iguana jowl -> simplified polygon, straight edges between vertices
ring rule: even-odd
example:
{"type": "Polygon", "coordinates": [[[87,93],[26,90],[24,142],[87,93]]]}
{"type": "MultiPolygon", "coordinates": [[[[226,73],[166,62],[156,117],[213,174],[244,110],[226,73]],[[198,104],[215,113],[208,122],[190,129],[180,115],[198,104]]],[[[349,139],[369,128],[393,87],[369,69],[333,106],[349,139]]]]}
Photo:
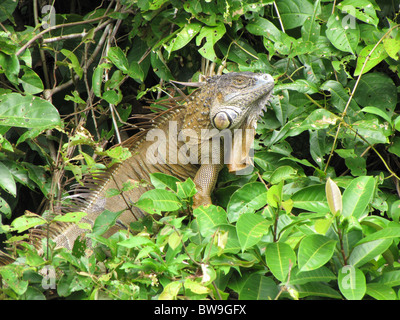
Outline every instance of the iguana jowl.
{"type": "MultiPolygon", "coordinates": [[[[130,147],[132,157],[112,167],[108,172],[94,176],[84,188],[78,188],[75,203],[70,210],[87,212],[82,222],[93,224],[96,218],[106,209],[114,212],[125,210],[119,218],[118,224],[127,226],[143,216],[143,212],[133,205],[149,187],[140,186],[113,197],[107,197],[106,192],[112,188],[121,189],[122,183],[149,180],[150,173],[160,172],[172,175],[182,180],[192,178],[198,191],[194,198],[194,207],[211,204],[211,193],[215,185],[219,172],[226,162],[230,171],[239,170],[246,166],[248,156],[254,137],[256,122],[271,94],[274,84],[273,78],[268,74],[245,72],[239,73],[235,72],[209,78],[204,84],[189,97],[185,105],[178,105],[154,117],[152,128],[135,135],[124,144],[130,147]],[[235,129],[252,130],[250,136],[245,134],[233,135],[231,150],[224,150],[225,143],[215,143],[215,138],[220,139],[218,132],[239,132],[235,129]],[[166,136],[165,141],[155,141],[154,137],[166,136]],[[184,132],[183,138],[173,139],[169,138],[184,132]],[[188,159],[188,151],[192,151],[192,158],[188,159]],[[193,160],[193,153],[198,156],[193,160]],[[163,134],[157,136],[157,132],[163,134]]],[[[75,239],[84,231],[75,224],[69,223],[58,223],[49,227],[47,231],[37,229],[32,232],[36,242],[35,247],[40,248],[40,238],[49,234],[57,246],[72,249],[75,239]]],[[[109,233],[117,231],[115,225],[109,233]]]]}

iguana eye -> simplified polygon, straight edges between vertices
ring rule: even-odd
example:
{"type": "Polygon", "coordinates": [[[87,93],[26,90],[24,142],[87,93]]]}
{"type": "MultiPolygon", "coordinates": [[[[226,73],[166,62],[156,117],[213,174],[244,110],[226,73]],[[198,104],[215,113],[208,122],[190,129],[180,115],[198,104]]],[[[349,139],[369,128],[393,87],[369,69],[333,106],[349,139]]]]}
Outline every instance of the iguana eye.
{"type": "Polygon", "coordinates": [[[241,78],[237,78],[233,80],[233,85],[239,87],[243,86],[247,83],[245,83],[245,79],[241,78]]]}
{"type": "Polygon", "coordinates": [[[214,127],[220,130],[226,129],[227,128],[231,125],[232,121],[232,120],[229,115],[225,112],[219,112],[214,116],[213,121],[214,127]]]}

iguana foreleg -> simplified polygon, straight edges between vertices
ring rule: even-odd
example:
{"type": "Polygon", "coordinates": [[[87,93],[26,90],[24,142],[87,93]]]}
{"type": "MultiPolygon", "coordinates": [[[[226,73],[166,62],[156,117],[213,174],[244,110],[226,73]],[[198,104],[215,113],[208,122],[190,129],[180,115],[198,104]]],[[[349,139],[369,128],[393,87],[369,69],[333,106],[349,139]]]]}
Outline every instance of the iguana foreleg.
{"type": "Polygon", "coordinates": [[[196,185],[197,192],[193,199],[193,208],[196,208],[202,205],[208,205],[212,203],[211,198],[211,194],[215,186],[218,176],[219,172],[223,167],[223,163],[219,164],[205,164],[201,165],[194,178],[194,182],[196,185]]]}

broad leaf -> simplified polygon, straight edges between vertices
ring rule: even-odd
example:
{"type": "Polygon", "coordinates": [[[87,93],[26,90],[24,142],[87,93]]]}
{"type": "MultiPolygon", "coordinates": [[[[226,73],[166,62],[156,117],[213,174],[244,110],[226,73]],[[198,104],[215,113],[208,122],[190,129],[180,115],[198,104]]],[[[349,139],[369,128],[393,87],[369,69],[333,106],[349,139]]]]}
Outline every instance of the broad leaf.
{"type": "Polygon", "coordinates": [[[227,214],[223,208],[211,205],[207,207],[201,206],[197,208],[193,211],[193,215],[197,218],[198,226],[199,224],[200,233],[205,237],[212,235],[216,231],[216,227],[227,224],[227,214]]]}
{"type": "Polygon", "coordinates": [[[361,217],[371,200],[375,189],[375,181],[373,177],[369,176],[365,176],[363,177],[359,177],[353,180],[346,189],[343,194],[343,211],[342,213],[344,217],[348,217],[352,216],[357,219],[361,217]]]}
{"type": "Polygon", "coordinates": [[[248,248],[258,243],[265,234],[266,234],[271,223],[261,216],[251,213],[243,213],[239,218],[237,222],[237,233],[240,244],[243,251],[248,248]]]}
{"type": "Polygon", "coordinates": [[[300,243],[298,254],[298,264],[300,271],[307,271],[316,269],[322,266],[330,260],[334,252],[336,244],[336,241],[328,238],[322,235],[314,234],[305,237],[300,243]]]}
{"type": "Polygon", "coordinates": [[[366,279],[364,273],[359,269],[352,266],[344,266],[339,270],[338,275],[338,285],[341,292],[348,300],[361,300],[365,294],[366,290],[366,279]]]}
{"type": "Polygon", "coordinates": [[[166,190],[158,189],[153,189],[148,191],[143,194],[135,205],[146,210],[150,213],[156,213],[160,214],[163,211],[174,211],[180,209],[182,205],[181,203],[175,194],[166,190]],[[150,211],[149,208],[154,209],[150,211]]]}
{"type": "Polygon", "coordinates": [[[17,93],[11,93],[0,96],[0,125],[7,126],[11,126],[29,128],[38,128],[42,129],[53,128],[57,126],[61,126],[61,121],[60,116],[56,108],[49,102],[38,97],[27,95],[28,96],[23,96],[17,93]]]}
{"type": "Polygon", "coordinates": [[[245,213],[254,212],[259,209],[263,207],[267,202],[267,190],[264,184],[260,182],[254,182],[245,185],[233,193],[227,207],[228,217],[229,221],[233,222],[237,221],[241,214],[245,213]]]}
{"type": "Polygon", "coordinates": [[[286,279],[290,270],[296,265],[296,255],[292,248],[288,244],[278,242],[272,243],[267,245],[266,250],[266,262],[270,270],[273,274],[279,281],[284,282],[286,279]]]}
{"type": "Polygon", "coordinates": [[[350,255],[348,261],[349,264],[355,267],[360,267],[386,251],[392,243],[394,241],[391,239],[380,239],[378,240],[370,241],[357,246],[353,250],[350,255]]]}
{"type": "Polygon", "coordinates": [[[274,281],[270,278],[263,276],[259,274],[254,274],[249,277],[243,286],[240,292],[239,297],[240,300],[270,300],[274,299],[277,295],[279,291],[277,286],[274,281]]]}

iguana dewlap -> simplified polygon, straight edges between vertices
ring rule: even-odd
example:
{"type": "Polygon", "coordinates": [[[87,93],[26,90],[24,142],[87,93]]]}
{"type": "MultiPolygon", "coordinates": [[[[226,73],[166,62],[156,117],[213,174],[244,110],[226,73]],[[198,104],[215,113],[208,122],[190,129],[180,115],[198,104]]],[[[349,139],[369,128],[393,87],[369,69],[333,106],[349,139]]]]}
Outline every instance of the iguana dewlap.
{"type": "MultiPolygon", "coordinates": [[[[203,85],[190,96],[184,105],[174,107],[154,117],[152,128],[132,137],[125,145],[129,146],[132,156],[123,162],[113,166],[108,172],[94,177],[87,188],[79,188],[80,193],[76,200],[73,211],[82,211],[87,213],[82,222],[93,224],[96,218],[106,209],[114,212],[125,210],[120,217],[118,223],[128,227],[130,223],[142,217],[144,213],[133,205],[149,187],[142,186],[123,192],[119,196],[107,197],[107,191],[113,188],[121,190],[123,184],[129,181],[135,183],[143,180],[150,181],[149,177],[151,173],[160,172],[174,176],[182,180],[192,178],[196,185],[197,193],[194,197],[194,207],[211,204],[211,193],[214,188],[219,172],[225,164],[233,172],[244,168],[250,164],[249,154],[254,138],[254,132],[257,120],[265,107],[274,86],[273,78],[268,74],[244,72],[240,73],[229,73],[209,78],[203,85]]],[[[59,223],[50,226],[50,236],[57,245],[72,249],[75,239],[85,231],[75,224],[69,223],[59,223]]],[[[46,236],[47,232],[36,230],[34,234],[37,248],[41,247],[39,239],[46,236]]],[[[109,234],[115,231],[117,227],[113,227],[109,234]]]]}

